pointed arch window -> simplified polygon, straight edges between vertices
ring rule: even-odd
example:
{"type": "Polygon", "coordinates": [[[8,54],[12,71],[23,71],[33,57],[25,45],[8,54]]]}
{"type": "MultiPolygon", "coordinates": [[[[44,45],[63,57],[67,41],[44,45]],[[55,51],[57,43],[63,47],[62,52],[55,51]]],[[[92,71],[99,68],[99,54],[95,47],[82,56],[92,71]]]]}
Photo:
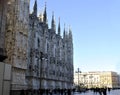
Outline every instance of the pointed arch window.
{"type": "Polygon", "coordinates": [[[47,42],[47,52],[49,52],[49,44],[47,42]]]}
{"type": "Polygon", "coordinates": [[[37,43],[38,49],[40,46],[40,41],[38,37],[37,43]]]}

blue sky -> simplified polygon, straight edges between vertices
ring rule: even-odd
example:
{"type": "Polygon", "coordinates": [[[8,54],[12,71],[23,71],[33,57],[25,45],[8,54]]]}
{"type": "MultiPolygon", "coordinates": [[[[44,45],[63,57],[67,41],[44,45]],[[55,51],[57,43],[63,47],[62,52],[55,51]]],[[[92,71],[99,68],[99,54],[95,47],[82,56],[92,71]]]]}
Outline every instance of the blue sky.
{"type": "MultiPolygon", "coordinates": [[[[76,71],[78,67],[83,71],[115,71],[120,72],[120,0],[58,0],[38,0],[38,13],[39,13],[43,12],[44,8],[45,2],[47,2],[47,11],[49,26],[51,21],[52,13],[54,10],[55,20],[56,18],[56,23],[58,26],[58,19],[60,16],[61,22],[61,27],[63,31],[64,25],[65,22],[66,26],[66,30],[70,24],[72,29],[73,34],[74,52],[74,67],[76,71]]],[[[30,11],[32,11],[32,7],[34,3],[34,0],[31,0],[31,4],[30,11]]]]}

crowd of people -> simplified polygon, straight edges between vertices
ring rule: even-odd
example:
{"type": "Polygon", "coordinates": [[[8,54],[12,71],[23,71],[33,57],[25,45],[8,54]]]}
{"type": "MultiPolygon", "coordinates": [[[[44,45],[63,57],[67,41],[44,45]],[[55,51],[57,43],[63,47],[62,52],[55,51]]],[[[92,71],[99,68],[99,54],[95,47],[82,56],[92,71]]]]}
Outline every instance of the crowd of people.
{"type": "Polygon", "coordinates": [[[107,95],[107,92],[109,92],[110,94],[111,88],[107,88],[105,87],[103,88],[96,88],[86,89],[83,91],[78,91],[81,93],[85,92],[84,93],[90,90],[92,92],[96,95],[98,95],[97,93],[99,93],[99,95],[103,95],[107,95]]]}
{"type": "Polygon", "coordinates": [[[107,95],[107,91],[110,92],[111,88],[94,88],[90,90],[93,90],[94,93],[99,93],[99,95],[107,95]]]}
{"type": "Polygon", "coordinates": [[[21,90],[20,95],[71,95],[72,91],[73,92],[75,91],[72,89],[42,89],[38,90],[21,90]]]}
{"type": "MultiPolygon", "coordinates": [[[[40,89],[38,90],[21,90],[20,95],[73,95],[73,94],[75,91],[75,89],[40,89]]],[[[83,91],[79,91],[80,93],[84,92],[84,93],[88,91],[89,90],[95,94],[96,95],[98,95],[99,92],[99,95],[107,95],[107,92],[109,92],[110,94],[111,88],[90,88],[92,89],[87,89],[83,91]]]]}

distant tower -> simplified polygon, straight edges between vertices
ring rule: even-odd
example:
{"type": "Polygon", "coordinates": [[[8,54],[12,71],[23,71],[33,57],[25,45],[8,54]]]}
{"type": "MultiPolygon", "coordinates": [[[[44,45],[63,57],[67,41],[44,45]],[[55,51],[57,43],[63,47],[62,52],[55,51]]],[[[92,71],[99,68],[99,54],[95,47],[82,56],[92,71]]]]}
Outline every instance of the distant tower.
{"type": "Polygon", "coordinates": [[[69,27],[69,35],[68,33],[69,37],[68,48],[69,53],[68,51],[68,55],[70,55],[68,59],[71,59],[69,61],[71,68],[70,73],[71,71],[71,79],[74,80],[73,77],[74,76],[72,72],[74,72],[73,57],[74,53],[73,55],[73,37],[71,27],[69,27]]]}
{"type": "Polygon", "coordinates": [[[68,47],[70,55],[71,56],[69,56],[71,60],[70,61],[71,64],[73,64],[73,42],[72,31],[69,25],[69,30],[68,39],[69,39],[68,43],[68,47]]]}
{"type": "MultiPolygon", "coordinates": [[[[25,74],[27,67],[27,56],[28,40],[28,36],[29,14],[29,0],[8,0],[7,7],[8,7],[7,12],[7,16],[6,31],[5,46],[7,54],[7,60],[6,58],[5,62],[12,65],[12,74],[11,89],[14,94],[15,89],[16,90],[26,89],[24,88],[26,88],[25,75],[25,74]]],[[[35,8],[34,8],[35,10],[37,9],[35,8]]]]}

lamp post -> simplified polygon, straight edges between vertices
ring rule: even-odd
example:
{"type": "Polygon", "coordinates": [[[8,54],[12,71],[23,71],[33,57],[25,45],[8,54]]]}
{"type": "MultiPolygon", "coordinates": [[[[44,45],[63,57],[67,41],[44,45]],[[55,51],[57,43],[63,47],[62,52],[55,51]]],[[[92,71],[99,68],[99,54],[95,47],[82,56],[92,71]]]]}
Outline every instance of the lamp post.
{"type": "Polygon", "coordinates": [[[79,73],[81,73],[80,69],[78,68],[77,72],[75,73],[78,73],[78,88],[79,86],[79,73]]]}

